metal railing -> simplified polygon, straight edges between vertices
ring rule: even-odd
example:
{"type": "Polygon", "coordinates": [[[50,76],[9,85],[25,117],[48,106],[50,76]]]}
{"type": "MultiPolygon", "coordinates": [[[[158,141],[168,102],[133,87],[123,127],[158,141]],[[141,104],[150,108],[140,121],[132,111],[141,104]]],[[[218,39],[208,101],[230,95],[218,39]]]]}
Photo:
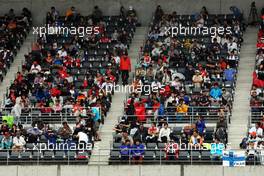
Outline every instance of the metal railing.
{"type": "MultiPolygon", "coordinates": [[[[196,122],[198,118],[198,117],[202,117],[206,122],[207,123],[215,123],[219,121],[219,116],[224,116],[227,123],[230,124],[231,122],[231,113],[228,111],[220,112],[224,108],[218,107],[213,107],[193,106],[189,106],[188,108],[188,112],[184,113],[172,112],[168,111],[168,109],[172,108],[176,109],[176,107],[169,107],[165,108],[165,114],[163,115],[159,115],[152,112],[152,114],[148,114],[147,111],[145,115],[124,115],[125,117],[134,118],[140,118],[141,117],[146,120],[142,121],[146,123],[153,122],[159,122],[159,119],[164,119],[164,118],[170,123],[189,123],[191,124],[196,122]]],[[[118,118],[121,119],[121,117],[118,118]]]]}
{"type": "MultiPolygon", "coordinates": [[[[147,164],[156,165],[164,165],[168,164],[181,165],[223,165],[223,159],[221,154],[212,154],[212,151],[207,149],[183,149],[175,150],[175,152],[171,153],[162,148],[144,149],[141,154],[137,155],[130,149],[127,154],[121,153],[119,148],[113,149],[107,149],[99,149],[91,154],[91,150],[38,150],[40,149],[31,150],[27,149],[20,152],[15,152],[11,150],[2,149],[0,153],[0,165],[28,164],[29,165],[50,165],[54,164],[73,165],[89,164],[98,165],[139,165],[149,165],[147,164]]],[[[249,154],[248,150],[231,150],[236,151],[244,152],[245,156],[246,165],[264,165],[264,150],[256,149],[253,154],[249,154]]]]}
{"type": "MultiPolygon", "coordinates": [[[[92,112],[87,111],[91,109],[90,108],[84,107],[80,107],[77,109],[71,108],[67,108],[63,107],[61,111],[56,111],[51,107],[40,108],[34,107],[26,107],[28,108],[23,108],[20,117],[14,117],[12,110],[14,108],[0,108],[1,116],[13,116],[14,120],[18,120],[23,124],[32,124],[34,120],[35,121],[42,121],[51,124],[60,124],[65,121],[69,123],[75,124],[79,115],[83,114],[84,116],[92,112]]],[[[99,107],[99,114],[102,115],[101,110],[99,107]]],[[[2,121],[1,117],[0,121],[2,121]]]]}
{"type": "Polygon", "coordinates": [[[251,125],[257,122],[259,122],[263,119],[264,111],[264,106],[251,106],[249,111],[248,122],[248,127],[251,127],[251,125]]]}

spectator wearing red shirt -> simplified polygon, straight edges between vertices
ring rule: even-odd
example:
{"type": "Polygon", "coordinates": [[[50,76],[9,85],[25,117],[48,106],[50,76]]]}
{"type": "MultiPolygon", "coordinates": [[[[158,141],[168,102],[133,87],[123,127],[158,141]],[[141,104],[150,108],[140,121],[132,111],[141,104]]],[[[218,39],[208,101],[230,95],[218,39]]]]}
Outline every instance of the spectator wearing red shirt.
{"type": "Polygon", "coordinates": [[[264,37],[262,36],[258,41],[257,46],[256,44],[257,49],[264,49],[264,37]]]}
{"type": "Polygon", "coordinates": [[[137,116],[137,120],[140,122],[145,122],[146,120],[145,113],[145,109],[146,111],[144,104],[140,101],[137,103],[135,103],[135,115],[137,116]]]}
{"type": "Polygon", "coordinates": [[[154,122],[152,123],[150,128],[148,128],[148,136],[146,138],[147,142],[150,143],[156,143],[158,138],[159,132],[159,128],[156,127],[156,123],[154,122]]]}
{"type": "Polygon", "coordinates": [[[60,96],[61,92],[59,88],[57,87],[52,87],[54,88],[50,89],[50,93],[52,97],[60,96]]]}
{"type": "Polygon", "coordinates": [[[120,60],[120,70],[122,74],[122,79],[123,85],[127,85],[128,84],[129,74],[130,70],[131,72],[131,63],[130,59],[127,55],[123,55],[120,60]]]}
{"type": "Polygon", "coordinates": [[[178,159],[179,151],[179,149],[178,144],[174,142],[175,141],[171,139],[168,143],[165,144],[166,160],[174,160],[178,159]]]}

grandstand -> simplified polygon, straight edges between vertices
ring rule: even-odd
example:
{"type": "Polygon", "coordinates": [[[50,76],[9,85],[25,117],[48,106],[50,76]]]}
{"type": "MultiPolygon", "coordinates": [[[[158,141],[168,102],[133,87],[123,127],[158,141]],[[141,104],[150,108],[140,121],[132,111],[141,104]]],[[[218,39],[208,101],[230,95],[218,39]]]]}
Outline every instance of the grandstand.
{"type": "Polygon", "coordinates": [[[264,3],[260,1],[252,1],[222,0],[213,2],[206,0],[191,1],[167,0],[162,1],[154,0],[125,1],[121,0],[49,1],[35,0],[8,1],[2,0],[0,14],[0,166],[4,175],[94,175],[196,175],[196,173],[213,175],[260,175],[264,162],[264,96],[263,92],[264,84],[264,3]]]}

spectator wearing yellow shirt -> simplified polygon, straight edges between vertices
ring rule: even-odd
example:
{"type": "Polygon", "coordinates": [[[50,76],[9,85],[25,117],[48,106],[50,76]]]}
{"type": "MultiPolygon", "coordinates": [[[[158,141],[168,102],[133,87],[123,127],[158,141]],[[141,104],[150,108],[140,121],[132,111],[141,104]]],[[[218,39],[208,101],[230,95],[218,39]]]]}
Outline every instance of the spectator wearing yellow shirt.
{"type": "Polygon", "coordinates": [[[176,115],[177,119],[181,120],[183,115],[188,112],[188,105],[185,104],[183,99],[181,99],[180,98],[179,103],[176,108],[177,112],[177,117],[176,115]]]}

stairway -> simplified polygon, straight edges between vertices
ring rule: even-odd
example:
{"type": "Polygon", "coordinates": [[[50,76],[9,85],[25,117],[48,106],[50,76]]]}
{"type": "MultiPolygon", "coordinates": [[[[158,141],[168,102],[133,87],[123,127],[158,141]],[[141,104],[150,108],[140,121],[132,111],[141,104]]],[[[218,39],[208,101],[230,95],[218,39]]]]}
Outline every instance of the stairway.
{"type": "Polygon", "coordinates": [[[236,87],[233,107],[233,111],[231,119],[231,123],[229,126],[229,142],[232,149],[238,149],[240,143],[242,139],[247,133],[249,113],[250,103],[250,92],[252,84],[252,74],[254,69],[255,63],[256,50],[257,34],[258,29],[254,27],[248,27],[244,35],[244,42],[241,49],[240,57],[240,61],[238,71],[237,83],[236,87]]]}
{"type": "MultiPolygon", "coordinates": [[[[113,137],[112,135],[114,126],[116,125],[118,121],[118,117],[122,116],[123,115],[124,101],[126,99],[126,95],[127,95],[125,91],[121,92],[115,92],[115,93],[112,99],[112,105],[110,111],[107,116],[105,120],[105,123],[100,130],[100,133],[102,141],[96,143],[89,162],[89,165],[96,165],[98,164],[103,165],[108,164],[108,160],[113,137]]],[[[130,78],[129,81],[131,82],[133,78],[133,75],[139,54],[140,48],[143,44],[147,30],[147,27],[137,27],[132,42],[128,51],[128,55],[131,59],[132,70],[130,74],[130,78]]]]}
{"type": "Polygon", "coordinates": [[[29,53],[31,50],[31,46],[33,41],[36,36],[34,36],[32,31],[30,31],[20,49],[14,59],[14,61],[11,65],[11,66],[6,75],[5,75],[2,83],[0,83],[0,104],[3,105],[4,101],[4,96],[7,91],[7,90],[11,84],[11,83],[15,78],[17,71],[21,71],[22,69],[22,64],[24,61],[25,60],[24,55],[29,53]]]}

